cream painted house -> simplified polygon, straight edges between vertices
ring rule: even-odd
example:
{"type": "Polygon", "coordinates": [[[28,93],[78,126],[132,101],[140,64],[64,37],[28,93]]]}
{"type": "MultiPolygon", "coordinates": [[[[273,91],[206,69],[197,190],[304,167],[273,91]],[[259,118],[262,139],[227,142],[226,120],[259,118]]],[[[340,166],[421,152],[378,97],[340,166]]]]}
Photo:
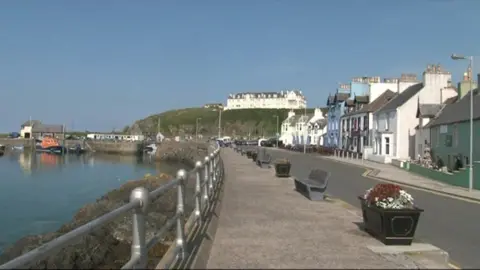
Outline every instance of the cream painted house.
{"type": "Polygon", "coordinates": [[[229,95],[227,100],[227,104],[224,110],[245,109],[261,108],[268,109],[300,109],[306,107],[306,99],[301,90],[285,90],[287,91],[273,92],[249,92],[233,94],[229,95]]]}

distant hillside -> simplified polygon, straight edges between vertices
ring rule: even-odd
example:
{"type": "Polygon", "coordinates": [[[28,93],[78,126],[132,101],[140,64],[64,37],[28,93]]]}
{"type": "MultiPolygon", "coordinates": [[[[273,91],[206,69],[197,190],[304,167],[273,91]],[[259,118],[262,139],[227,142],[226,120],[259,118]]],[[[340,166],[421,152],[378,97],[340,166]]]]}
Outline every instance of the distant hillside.
{"type": "MultiPolygon", "coordinates": [[[[196,118],[202,118],[199,121],[199,132],[204,135],[210,136],[218,134],[218,122],[219,112],[208,108],[185,108],[187,109],[171,110],[158,114],[149,116],[144,119],[138,120],[125,130],[131,132],[156,133],[159,121],[160,121],[160,131],[167,136],[186,135],[195,135],[196,118]]],[[[262,136],[274,136],[276,131],[276,119],[274,115],[279,115],[279,125],[287,117],[289,109],[242,109],[240,110],[228,110],[222,112],[222,134],[233,136],[262,136]]],[[[304,109],[294,110],[298,114],[304,114],[304,109]]],[[[313,109],[307,109],[307,113],[313,113],[313,109]]]]}

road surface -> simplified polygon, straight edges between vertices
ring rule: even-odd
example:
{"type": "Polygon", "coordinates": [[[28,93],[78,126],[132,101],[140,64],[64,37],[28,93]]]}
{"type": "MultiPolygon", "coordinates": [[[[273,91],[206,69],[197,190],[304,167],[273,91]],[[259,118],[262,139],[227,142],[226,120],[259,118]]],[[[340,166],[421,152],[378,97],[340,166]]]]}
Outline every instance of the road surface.
{"type": "MultiPolygon", "coordinates": [[[[421,215],[415,238],[420,241],[429,243],[439,247],[449,252],[451,260],[463,268],[480,268],[480,204],[447,197],[407,187],[404,189],[413,196],[417,205],[426,211],[421,215]]],[[[271,149],[272,159],[284,157],[289,159],[292,164],[291,175],[297,177],[307,177],[311,169],[317,168],[329,171],[331,175],[327,193],[350,204],[360,207],[357,197],[380,181],[362,176],[366,169],[325,159],[315,155],[271,149]]]]}

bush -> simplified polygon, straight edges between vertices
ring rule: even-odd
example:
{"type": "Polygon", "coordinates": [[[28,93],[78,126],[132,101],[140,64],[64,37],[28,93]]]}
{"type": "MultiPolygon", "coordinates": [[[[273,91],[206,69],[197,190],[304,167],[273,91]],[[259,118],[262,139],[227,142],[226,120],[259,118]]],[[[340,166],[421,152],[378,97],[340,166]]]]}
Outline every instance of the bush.
{"type": "Polygon", "coordinates": [[[458,169],[463,168],[463,165],[462,161],[459,156],[456,156],[455,167],[454,165],[454,170],[460,170],[458,169]]]}
{"type": "Polygon", "coordinates": [[[436,160],[437,160],[436,164],[439,169],[443,168],[444,167],[444,163],[442,159],[438,156],[437,156],[436,160]]]}

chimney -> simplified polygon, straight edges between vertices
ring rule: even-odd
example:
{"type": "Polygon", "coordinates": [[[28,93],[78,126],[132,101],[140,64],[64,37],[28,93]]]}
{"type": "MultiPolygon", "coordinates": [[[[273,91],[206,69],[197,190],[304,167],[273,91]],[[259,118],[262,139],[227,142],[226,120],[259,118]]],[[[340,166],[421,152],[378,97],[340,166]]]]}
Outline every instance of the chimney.
{"type": "Polygon", "coordinates": [[[323,119],[324,117],[322,112],[320,108],[315,108],[314,113],[314,118],[323,119]]]}
{"type": "Polygon", "coordinates": [[[292,110],[291,109],[288,113],[288,118],[293,117],[291,116],[295,116],[295,112],[292,110]]]}

